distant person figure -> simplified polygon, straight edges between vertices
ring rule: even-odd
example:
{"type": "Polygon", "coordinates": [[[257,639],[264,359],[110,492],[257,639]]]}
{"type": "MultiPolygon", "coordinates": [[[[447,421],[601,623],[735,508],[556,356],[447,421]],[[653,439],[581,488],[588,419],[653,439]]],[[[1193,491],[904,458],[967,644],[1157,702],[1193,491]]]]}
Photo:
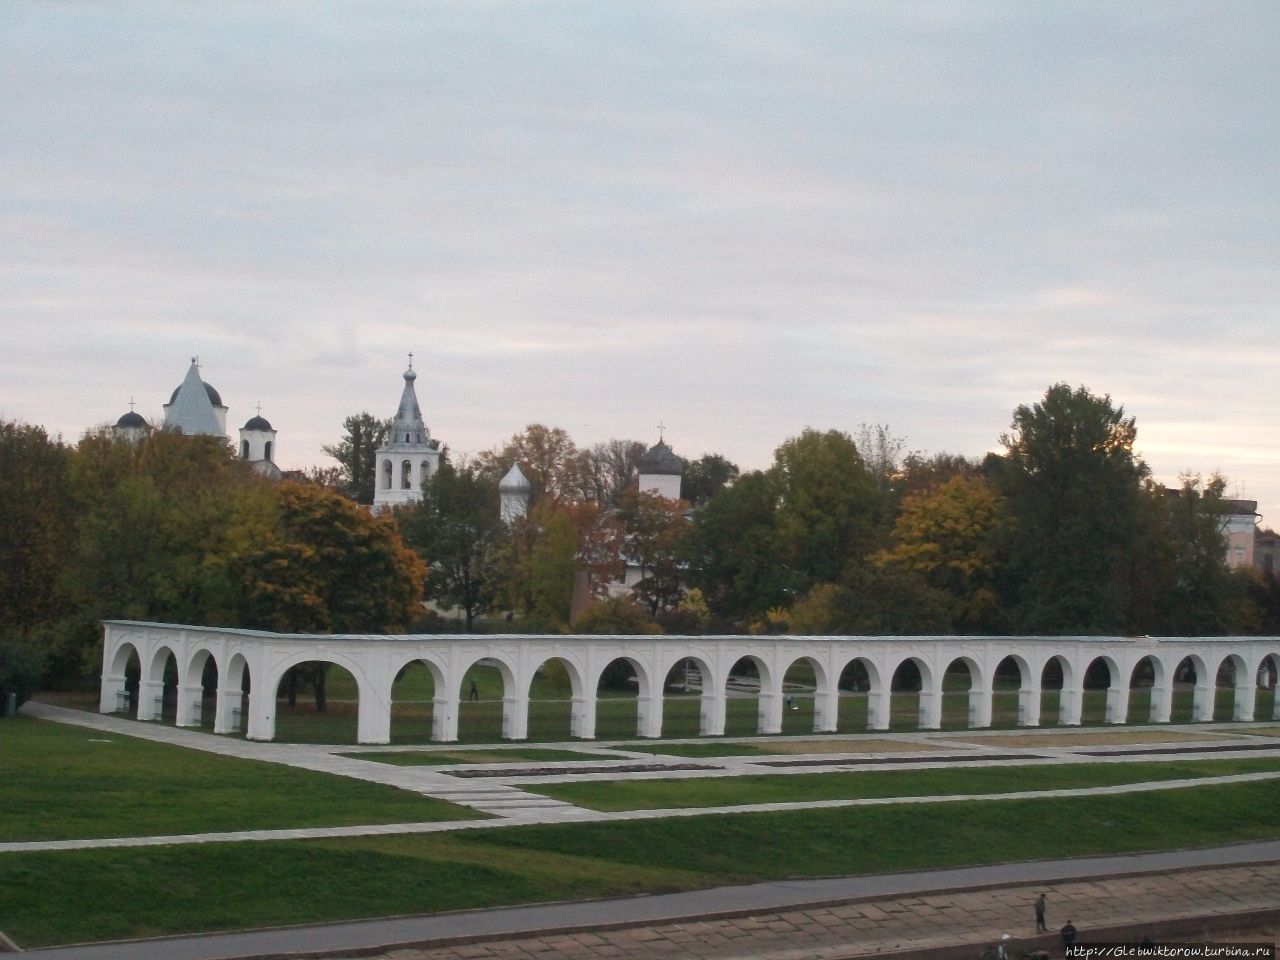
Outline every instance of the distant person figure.
{"type": "Polygon", "coordinates": [[[789,710],[797,710],[798,706],[796,699],[794,695],[788,695],[786,699],[787,706],[789,710]]]}
{"type": "Polygon", "coordinates": [[[1066,923],[1060,930],[1063,941],[1064,949],[1068,949],[1075,943],[1078,933],[1077,929],[1073,924],[1069,918],[1066,923]]]}
{"type": "Polygon", "coordinates": [[[1034,902],[1034,909],[1037,933],[1047,932],[1046,918],[1046,896],[1042,891],[1034,902]]]}
{"type": "Polygon", "coordinates": [[[472,701],[477,701],[479,699],[477,681],[473,678],[470,682],[468,698],[472,701]]]}

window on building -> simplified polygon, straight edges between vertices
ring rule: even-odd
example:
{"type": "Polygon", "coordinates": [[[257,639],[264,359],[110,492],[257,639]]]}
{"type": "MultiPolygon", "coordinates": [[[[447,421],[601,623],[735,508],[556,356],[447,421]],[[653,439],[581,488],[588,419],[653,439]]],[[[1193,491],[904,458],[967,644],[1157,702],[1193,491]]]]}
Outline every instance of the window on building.
{"type": "Polygon", "coordinates": [[[392,484],[392,464],[389,459],[383,462],[382,479],[382,489],[390,489],[392,484]]]}
{"type": "Polygon", "coordinates": [[[412,489],[411,476],[411,465],[410,461],[406,459],[401,463],[401,489],[407,490],[412,489]]]}
{"type": "Polygon", "coordinates": [[[266,441],[264,448],[264,458],[267,462],[272,460],[272,441],[266,441]]]}
{"type": "Polygon", "coordinates": [[[240,455],[243,460],[249,460],[249,444],[247,440],[242,440],[241,445],[241,451],[240,455]]]}

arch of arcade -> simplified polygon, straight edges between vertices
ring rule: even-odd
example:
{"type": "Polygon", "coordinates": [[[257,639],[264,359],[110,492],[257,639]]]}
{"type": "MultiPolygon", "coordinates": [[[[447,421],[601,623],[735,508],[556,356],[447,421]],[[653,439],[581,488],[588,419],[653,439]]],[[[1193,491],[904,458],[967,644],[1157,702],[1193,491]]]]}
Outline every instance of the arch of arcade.
{"type": "MultiPolygon", "coordinates": [[[[1195,675],[1191,720],[1212,721],[1218,676],[1230,667],[1234,721],[1253,721],[1259,683],[1273,689],[1280,660],[1280,637],[1184,638],[1035,637],[618,636],[432,635],[291,635],[249,630],[108,620],[105,633],[100,711],[115,712],[128,704],[126,670],[133,656],[139,668],[137,719],[159,719],[169,656],[177,666],[177,725],[190,727],[201,723],[202,681],[210,657],[216,667],[217,684],[214,733],[244,730],[250,740],[274,739],[277,690],[288,669],[307,662],[324,661],[347,669],[358,687],[358,743],[378,744],[390,741],[393,683],[404,667],[422,662],[434,681],[431,739],[442,742],[457,741],[463,677],[479,664],[496,668],[502,679],[502,733],[506,739],[523,740],[528,731],[531,686],[535,672],[552,658],[563,662],[571,684],[571,736],[594,739],[599,681],[605,668],[621,658],[635,671],[637,737],[659,737],[662,730],[665,681],[674,667],[691,660],[700,678],[699,728],[702,735],[724,734],[730,670],[745,658],[753,664],[759,679],[757,731],[762,734],[781,733],[785,702],[782,678],[801,661],[813,669],[813,732],[836,733],[842,673],[856,664],[867,685],[867,729],[889,730],[892,677],[909,661],[919,673],[918,720],[920,729],[937,729],[942,725],[943,677],[959,662],[969,671],[968,727],[991,726],[996,667],[1017,671],[1018,724],[1027,728],[1041,725],[1041,695],[1046,669],[1061,685],[1055,722],[1065,726],[1081,724],[1086,673],[1104,663],[1110,678],[1106,691],[1105,722],[1126,723],[1132,679],[1140,675],[1150,685],[1148,723],[1170,722],[1176,675],[1195,675]],[[248,685],[247,722],[240,716],[244,686],[248,685]]],[[[1280,696],[1270,712],[1280,720],[1280,696]]]]}

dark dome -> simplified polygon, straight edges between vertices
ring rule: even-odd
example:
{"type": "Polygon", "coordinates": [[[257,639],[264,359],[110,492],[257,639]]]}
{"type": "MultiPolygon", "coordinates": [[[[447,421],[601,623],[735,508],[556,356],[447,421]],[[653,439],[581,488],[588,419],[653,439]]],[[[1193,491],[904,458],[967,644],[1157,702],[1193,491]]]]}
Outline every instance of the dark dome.
{"type": "Polygon", "coordinates": [[[638,472],[642,474],[681,476],[683,472],[683,462],[661,439],[657,444],[645,453],[637,462],[638,472]]]}
{"type": "MultiPolygon", "coordinates": [[[[201,380],[211,404],[215,407],[221,407],[223,405],[219,392],[210,384],[201,380]]],[[[176,399],[180,386],[175,388],[170,397],[169,404],[172,405],[176,399]]]]}
{"type": "Polygon", "coordinates": [[[259,415],[257,415],[244,424],[243,430],[273,431],[273,428],[267,420],[259,415]]]}
{"type": "Polygon", "coordinates": [[[120,417],[116,423],[116,427],[121,428],[136,428],[141,427],[145,428],[147,425],[145,420],[142,416],[131,410],[120,417]]]}

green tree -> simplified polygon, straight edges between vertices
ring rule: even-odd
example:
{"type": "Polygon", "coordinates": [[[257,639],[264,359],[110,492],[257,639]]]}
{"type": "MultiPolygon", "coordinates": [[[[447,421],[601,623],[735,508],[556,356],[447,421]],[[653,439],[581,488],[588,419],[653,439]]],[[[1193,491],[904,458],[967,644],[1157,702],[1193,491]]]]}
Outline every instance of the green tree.
{"type": "Polygon", "coordinates": [[[528,425],[524,431],[515,435],[500,449],[483,452],[475,458],[478,470],[498,480],[514,463],[518,463],[533,487],[533,501],[545,498],[566,502],[586,498],[584,491],[590,484],[585,477],[587,470],[583,454],[564,430],[535,423],[528,425]]]}
{"type": "Polygon", "coordinates": [[[68,491],[69,452],[60,440],[50,439],[43,428],[0,420],[0,497],[6,506],[0,514],[0,630],[26,630],[56,617],[65,600],[59,588],[59,573],[72,542],[72,514],[68,491]]]}
{"type": "Polygon", "coordinates": [[[497,485],[470,466],[455,467],[446,456],[441,459],[438,471],[425,482],[421,501],[396,511],[396,519],[406,540],[426,562],[428,571],[424,586],[425,597],[447,608],[457,607],[463,610],[467,630],[472,631],[475,617],[489,609],[494,596],[496,555],[505,532],[499,513],[497,485]]]}
{"type": "Polygon", "coordinates": [[[1161,490],[1154,493],[1162,502],[1165,518],[1163,553],[1167,558],[1168,568],[1157,608],[1158,617],[1156,631],[1142,631],[1184,635],[1213,635],[1227,633],[1234,628],[1243,591],[1226,564],[1222,530],[1230,507],[1224,496],[1226,480],[1216,474],[1203,483],[1199,476],[1184,473],[1178,490],[1161,490]]]}
{"type": "Polygon", "coordinates": [[[825,583],[817,585],[788,611],[785,619],[788,631],[795,634],[886,635],[946,634],[952,631],[950,615],[951,598],[944,592],[929,586],[919,574],[903,568],[870,566],[850,569],[841,583],[825,583]]]}
{"type": "Polygon", "coordinates": [[[885,499],[866,468],[853,440],[845,432],[806,430],[778,447],[771,470],[779,496],[776,519],[778,546],[793,577],[796,593],[805,592],[816,583],[835,582],[848,567],[863,564],[865,556],[878,545],[885,512],[885,499]]]}
{"type": "Polygon", "coordinates": [[[343,424],[343,438],[336,444],[322,447],[324,452],[338,462],[343,472],[346,493],[358,503],[368,505],[373,504],[377,470],[376,451],[387,442],[391,426],[391,419],[378,419],[366,411],[345,417],[343,424]]]}
{"type": "Polygon", "coordinates": [[[510,533],[499,556],[500,583],[498,597],[508,609],[521,615],[521,627],[530,632],[562,632],[569,621],[577,569],[578,533],[569,514],[551,500],[545,500],[534,507],[526,517],[518,518],[511,526],[510,533]]]}
{"type": "Polygon", "coordinates": [[[1109,395],[1096,396],[1083,386],[1077,389],[1061,383],[1050,387],[1041,402],[1015,408],[1010,431],[1000,438],[1007,452],[996,473],[998,486],[1009,502],[1016,525],[1012,543],[1011,569],[1016,575],[1011,596],[1017,628],[1042,633],[1114,633],[1128,630],[1132,563],[1141,541],[1141,488],[1148,469],[1134,454],[1135,421],[1112,403],[1109,395]]]}
{"type": "Polygon", "coordinates": [[[738,466],[720,454],[705,454],[698,459],[685,462],[681,486],[682,499],[694,506],[699,506],[707,502],[714,496],[737,479],[740,473],[738,466]]]}

